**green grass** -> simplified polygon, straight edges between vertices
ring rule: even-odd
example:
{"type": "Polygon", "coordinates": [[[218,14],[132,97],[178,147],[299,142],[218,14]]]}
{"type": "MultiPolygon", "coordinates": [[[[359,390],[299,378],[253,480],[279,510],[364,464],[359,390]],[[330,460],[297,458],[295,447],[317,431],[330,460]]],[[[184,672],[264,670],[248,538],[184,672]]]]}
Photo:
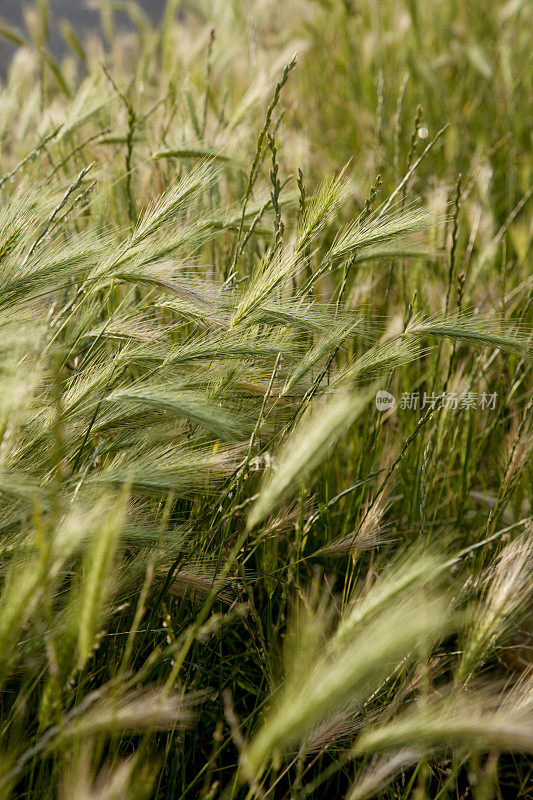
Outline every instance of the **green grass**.
{"type": "Polygon", "coordinates": [[[160,28],[152,28],[134,3],[101,3],[103,36],[83,39],[49,14],[46,0],[26,11],[26,31],[0,30],[17,49],[0,92],[0,798],[385,798],[526,797],[532,777],[533,729],[532,595],[533,583],[531,316],[533,52],[528,2],[366,2],[168,3],[160,28]],[[61,29],[70,53],[60,62],[50,52],[49,33],[61,29]],[[113,28],[118,7],[131,15],[136,32],[127,35],[113,28]],[[397,404],[380,411],[375,401],[378,390],[393,394],[397,404]]]}

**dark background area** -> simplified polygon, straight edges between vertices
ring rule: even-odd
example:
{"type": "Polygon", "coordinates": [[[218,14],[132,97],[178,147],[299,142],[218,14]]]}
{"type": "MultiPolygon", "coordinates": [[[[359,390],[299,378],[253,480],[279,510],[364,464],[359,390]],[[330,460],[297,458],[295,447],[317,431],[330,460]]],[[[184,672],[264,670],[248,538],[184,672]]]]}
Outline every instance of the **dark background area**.
{"type": "MultiPolygon", "coordinates": [[[[73,26],[79,36],[83,37],[84,33],[100,29],[100,14],[95,8],[90,8],[86,0],[49,0],[51,15],[50,43],[52,51],[56,56],[60,56],[65,52],[66,48],[59,31],[58,23],[60,19],[67,19],[73,26]]],[[[24,7],[33,5],[32,0],[0,0],[0,20],[6,23],[24,37],[28,38],[25,31],[23,11],[24,7]]],[[[166,0],[137,0],[138,4],[152,21],[158,21],[166,4],[166,0]]],[[[7,40],[0,38],[0,74],[4,74],[15,49],[7,40]]],[[[132,29],[132,23],[128,16],[123,13],[115,12],[116,27],[123,30],[132,29]]]]}

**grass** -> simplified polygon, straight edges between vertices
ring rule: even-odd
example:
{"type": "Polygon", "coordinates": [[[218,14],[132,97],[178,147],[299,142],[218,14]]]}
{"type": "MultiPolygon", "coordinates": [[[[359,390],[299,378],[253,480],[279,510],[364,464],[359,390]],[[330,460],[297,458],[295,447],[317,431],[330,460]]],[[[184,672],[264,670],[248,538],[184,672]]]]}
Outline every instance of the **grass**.
{"type": "Polygon", "coordinates": [[[134,3],[100,3],[104,33],[82,39],[41,1],[27,10],[25,31],[0,30],[16,51],[0,89],[0,723],[0,798],[367,798],[526,797],[531,780],[533,700],[531,591],[533,587],[531,331],[532,53],[527,2],[363,2],[223,3],[168,3],[160,27],[152,26],[134,3]],[[70,50],[60,61],[50,52],[49,35],[57,26],[70,50]],[[132,16],[133,33],[113,29],[117,9],[132,16]]]}

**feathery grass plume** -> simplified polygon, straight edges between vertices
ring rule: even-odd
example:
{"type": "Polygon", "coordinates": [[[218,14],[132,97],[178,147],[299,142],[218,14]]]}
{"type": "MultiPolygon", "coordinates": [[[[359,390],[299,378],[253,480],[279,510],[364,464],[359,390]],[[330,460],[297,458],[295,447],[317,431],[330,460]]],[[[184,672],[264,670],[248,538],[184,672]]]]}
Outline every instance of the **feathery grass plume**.
{"type": "Polygon", "coordinates": [[[127,494],[126,490],[120,499],[109,498],[110,509],[97,536],[93,536],[82,565],[83,579],[75,595],[74,602],[78,609],[77,629],[77,668],[82,669],[93,651],[103,616],[105,607],[112,589],[111,575],[119,539],[124,522],[127,494]]]}
{"type": "Polygon", "coordinates": [[[451,688],[444,696],[431,697],[423,704],[414,705],[403,712],[392,722],[364,731],[357,740],[352,751],[354,756],[366,753],[399,748],[418,746],[435,750],[446,748],[452,745],[466,747],[478,752],[495,749],[533,753],[533,704],[529,702],[522,709],[502,706],[500,697],[494,694],[486,696],[481,692],[467,695],[464,691],[456,692],[451,688]]]}
{"type": "Polygon", "coordinates": [[[313,557],[323,556],[330,557],[342,557],[351,553],[355,555],[360,552],[382,546],[390,541],[390,535],[381,521],[387,507],[387,498],[382,494],[378,501],[370,507],[369,513],[364,516],[361,526],[353,533],[340,537],[335,538],[328,542],[313,553],[313,557]]]}
{"type": "Polygon", "coordinates": [[[168,337],[168,331],[158,326],[144,315],[139,314],[135,311],[122,314],[118,313],[90,328],[90,319],[82,319],[79,338],[76,337],[73,330],[73,338],[78,342],[86,339],[105,340],[113,340],[117,343],[140,342],[148,342],[155,346],[160,342],[164,342],[168,337]]]}
{"type": "Polygon", "coordinates": [[[8,497],[3,497],[4,508],[9,505],[9,501],[24,501],[18,506],[23,508],[20,515],[15,515],[15,519],[20,522],[27,514],[28,507],[32,502],[37,501],[43,506],[45,502],[41,487],[35,478],[29,477],[24,473],[20,473],[10,469],[0,476],[0,491],[8,497]]]}
{"type": "Polygon", "coordinates": [[[509,320],[502,320],[489,316],[474,315],[463,311],[445,316],[437,315],[432,318],[426,319],[420,314],[413,316],[406,329],[405,335],[445,337],[453,339],[457,339],[483,347],[499,348],[503,351],[523,355],[532,354],[532,345],[530,331],[523,327],[517,330],[515,321],[509,320]]]}
{"type": "Polygon", "coordinates": [[[5,578],[2,594],[0,598],[1,605],[0,624],[0,677],[4,681],[6,671],[9,667],[17,646],[21,630],[27,621],[35,611],[41,599],[45,581],[45,573],[42,563],[38,569],[33,559],[30,563],[14,564],[10,567],[5,578]]]}
{"type": "Polygon", "coordinates": [[[338,385],[343,386],[346,382],[366,380],[379,377],[413,361],[422,353],[418,343],[403,335],[389,340],[377,343],[371,346],[360,356],[347,366],[333,382],[333,386],[338,385]]]}
{"type": "Polygon", "coordinates": [[[0,286],[0,307],[6,307],[30,298],[37,298],[47,295],[51,295],[60,288],[71,285],[74,279],[82,279],[87,276],[95,260],[101,254],[101,244],[92,232],[85,232],[67,243],[54,240],[48,244],[46,250],[41,249],[31,255],[23,266],[17,261],[12,261],[12,274],[6,274],[0,286]]]}
{"type": "Polygon", "coordinates": [[[329,325],[325,324],[321,329],[321,334],[325,327],[327,331],[326,336],[321,336],[316,344],[305,352],[303,356],[291,371],[282,390],[282,394],[289,394],[310,371],[325,364],[326,358],[336,352],[345,341],[353,335],[358,335],[362,326],[360,320],[352,321],[351,320],[332,320],[329,325]]]}
{"type": "Polygon", "coordinates": [[[44,367],[41,348],[44,344],[46,331],[44,325],[31,321],[22,324],[10,318],[10,313],[6,312],[0,325],[0,353],[2,361],[0,367],[0,473],[4,464],[8,464],[18,444],[18,434],[23,426],[27,425],[32,416],[36,396],[42,386],[44,367]]]}
{"type": "Polygon", "coordinates": [[[295,249],[299,253],[303,252],[330,221],[337,210],[345,201],[348,197],[350,192],[350,184],[344,178],[348,165],[347,163],[336,177],[325,178],[313,196],[306,204],[305,211],[299,223],[295,245],[295,249]]]}
{"type": "Polygon", "coordinates": [[[338,234],[325,257],[325,264],[329,265],[343,259],[355,257],[356,261],[406,256],[411,253],[428,255],[429,251],[422,246],[413,244],[413,237],[417,234],[426,233],[436,227],[441,221],[435,209],[424,207],[418,208],[414,207],[403,211],[391,212],[381,217],[373,215],[362,222],[356,221],[338,234]]]}
{"type": "Polygon", "coordinates": [[[371,590],[362,596],[352,598],[349,608],[349,612],[344,614],[340,621],[332,641],[340,647],[353,636],[355,632],[372,623],[373,618],[383,612],[387,607],[396,605],[406,593],[412,594],[426,582],[430,584],[438,579],[445,565],[426,555],[415,557],[412,554],[385,568],[384,572],[376,581],[371,590]]]}
{"type": "Polygon", "coordinates": [[[126,406],[137,405],[144,406],[189,420],[205,429],[218,438],[224,441],[234,441],[243,438],[250,427],[250,420],[232,416],[230,412],[220,407],[220,403],[216,404],[210,404],[206,402],[202,394],[189,391],[173,391],[171,386],[165,386],[149,384],[137,384],[129,388],[123,388],[116,391],[107,397],[104,401],[111,403],[126,401],[126,406]]]}
{"type": "Polygon", "coordinates": [[[362,772],[358,779],[352,786],[346,796],[346,800],[364,800],[371,797],[381,796],[384,789],[396,776],[418,763],[422,756],[422,750],[414,748],[402,748],[395,754],[388,756],[384,756],[376,760],[362,772]]]}
{"type": "MultiPolygon", "coordinates": [[[[202,225],[188,224],[170,226],[185,210],[186,205],[194,207],[202,193],[208,191],[216,176],[211,166],[201,162],[157,198],[151,201],[140,215],[136,224],[131,233],[105,256],[93,271],[92,280],[108,276],[120,277],[121,272],[128,271],[135,274],[135,267],[142,268],[160,261],[173,253],[189,239],[196,241],[207,234],[202,225]]],[[[208,230],[212,229],[209,223],[208,230]]]]}
{"type": "MultiPolygon", "coordinates": [[[[92,433],[109,437],[105,450],[109,453],[131,446],[133,452],[152,452],[166,444],[165,439],[185,433],[191,449],[201,445],[206,446],[213,438],[228,442],[241,442],[248,436],[253,425],[257,402],[244,394],[243,390],[233,384],[230,374],[224,382],[224,375],[214,374],[211,381],[201,380],[199,375],[192,390],[185,385],[180,391],[165,386],[141,387],[139,396],[135,393],[138,387],[133,387],[131,397],[128,388],[117,390],[117,396],[110,399],[103,398],[101,410],[97,399],[93,407],[99,412],[92,426],[92,433]],[[140,450],[134,446],[144,443],[148,446],[140,450]]],[[[176,374],[175,381],[177,387],[183,375],[176,374]]]]}
{"type": "MultiPolygon", "coordinates": [[[[121,452],[100,472],[88,477],[87,483],[91,485],[105,485],[130,484],[132,487],[156,494],[171,490],[180,498],[190,498],[199,493],[212,494],[216,488],[233,473],[239,462],[240,449],[227,447],[214,452],[212,448],[184,446],[180,447],[164,444],[143,448],[136,431],[130,444],[136,445],[134,450],[121,452]]],[[[162,438],[167,439],[169,430],[165,428],[162,432],[162,438]]]]}
{"type": "Polygon", "coordinates": [[[77,553],[90,533],[96,515],[75,505],[61,521],[49,542],[43,540],[43,530],[38,529],[17,548],[19,554],[8,567],[4,580],[0,604],[0,676],[3,678],[11,660],[16,657],[16,647],[21,630],[38,610],[47,589],[54,590],[56,583],[69,560],[77,553]]]}
{"type": "MultiPolygon", "coordinates": [[[[209,297],[209,292],[213,293],[213,287],[199,281],[187,273],[182,264],[175,259],[171,261],[157,262],[142,273],[130,271],[113,274],[108,281],[104,281],[99,285],[106,286],[117,281],[128,281],[141,284],[157,290],[164,294],[170,294],[202,310],[203,314],[217,311],[217,306],[209,297]],[[182,280],[178,283],[175,278],[177,273],[182,280]]],[[[220,305],[220,296],[216,298],[220,305]]]]}
{"type": "MultiPolygon", "coordinates": [[[[116,765],[112,761],[102,767],[96,776],[92,777],[91,763],[94,758],[94,754],[90,748],[84,747],[65,773],[61,784],[59,796],[60,800],[118,800],[118,798],[126,798],[131,797],[136,763],[135,755],[130,757],[116,765]]],[[[147,797],[153,783],[146,774],[147,782],[140,797],[147,797]]]]}
{"type": "Polygon", "coordinates": [[[485,578],[485,590],[479,603],[474,604],[470,611],[465,640],[457,671],[457,681],[462,682],[468,680],[476,670],[480,668],[494,649],[495,645],[505,634],[514,621],[517,614],[530,598],[533,587],[533,531],[530,529],[505,546],[485,578]]]}
{"type": "Polygon", "coordinates": [[[259,524],[278,507],[279,503],[283,500],[316,469],[331,451],[340,438],[363,412],[369,401],[369,393],[357,395],[345,392],[329,399],[311,414],[303,419],[287,439],[275,457],[276,466],[262,483],[258,500],[254,503],[247,520],[247,526],[250,530],[259,524]]]}
{"type": "MultiPolygon", "coordinates": [[[[34,161],[45,149],[56,147],[69,140],[80,128],[99,114],[110,101],[109,94],[105,94],[92,75],[84,80],[67,106],[62,108],[58,103],[49,108],[47,124],[39,142],[13,167],[0,180],[0,188],[8,181],[34,161]]],[[[57,64],[49,57],[49,65],[57,70],[57,64]]],[[[31,104],[28,104],[26,108],[30,110],[31,104]]]]}
{"type": "Polygon", "coordinates": [[[141,345],[133,350],[127,357],[133,361],[142,360],[155,361],[164,364],[166,368],[196,360],[214,359],[221,361],[235,359],[254,359],[257,365],[266,363],[270,365],[272,360],[281,352],[283,357],[296,358],[302,348],[291,334],[284,330],[263,331],[255,329],[245,334],[241,330],[193,337],[181,344],[170,346],[167,351],[160,348],[158,352],[141,345]]]}
{"type": "Polygon", "coordinates": [[[298,754],[311,754],[341,749],[346,746],[347,740],[353,740],[356,733],[363,725],[363,720],[358,707],[350,705],[346,708],[340,710],[330,717],[322,722],[312,731],[299,748],[298,754]]]}
{"type": "MultiPolygon", "coordinates": [[[[71,283],[73,276],[88,273],[90,262],[99,258],[104,251],[105,242],[88,229],[82,231],[67,244],[58,238],[58,231],[63,222],[60,212],[70,199],[70,195],[79,189],[85,177],[85,170],[62,190],[41,188],[38,193],[25,182],[21,183],[0,214],[0,304],[11,306],[29,293],[50,292],[58,285],[71,283]]],[[[72,212],[74,199],[69,207],[72,212]]]]}
{"type": "Polygon", "coordinates": [[[350,554],[356,555],[358,553],[380,547],[388,543],[389,539],[388,534],[379,528],[374,530],[368,529],[364,533],[358,532],[336,538],[327,543],[312,553],[312,557],[324,556],[329,558],[344,557],[350,554]]]}
{"type": "Polygon", "coordinates": [[[226,329],[230,323],[224,309],[214,306],[206,314],[206,307],[181,297],[170,300],[167,298],[158,299],[154,300],[154,305],[163,311],[180,320],[191,322],[203,329],[226,329]]]}
{"type": "Polygon", "coordinates": [[[60,753],[71,743],[85,743],[97,734],[115,736],[119,733],[130,732],[137,733],[147,730],[160,731],[189,726],[195,717],[194,708],[203,698],[203,694],[186,695],[182,692],[170,693],[157,687],[118,691],[111,685],[112,692],[107,686],[88,694],[82,701],[63,716],[62,724],[50,727],[40,738],[36,744],[18,756],[14,764],[0,775],[0,788],[5,789],[23,770],[26,765],[40,757],[60,753]]]}
{"type": "Polygon", "coordinates": [[[0,277],[2,284],[6,279],[7,268],[4,262],[16,249],[19,253],[24,246],[28,244],[34,230],[38,225],[43,214],[50,213],[53,207],[50,194],[43,193],[39,195],[31,192],[26,184],[22,182],[11,196],[7,198],[0,211],[0,261],[1,266],[0,277]]]}
{"type": "Polygon", "coordinates": [[[298,254],[293,248],[284,248],[273,253],[269,252],[266,257],[259,262],[247,284],[245,292],[235,309],[231,322],[230,328],[234,328],[244,322],[255,310],[269,299],[275,289],[295,274],[299,267],[298,254]]]}
{"type": "Polygon", "coordinates": [[[162,195],[150,203],[139,219],[128,242],[129,247],[134,247],[141,244],[156,233],[164,225],[173,220],[178,213],[183,209],[185,203],[198,196],[200,192],[208,190],[217,177],[211,165],[201,162],[162,195]]]}
{"type": "Polygon", "coordinates": [[[378,609],[366,626],[360,625],[356,605],[343,614],[338,628],[328,639],[325,634],[328,626],[322,609],[322,619],[311,614],[306,635],[309,640],[299,651],[297,637],[288,674],[261,726],[241,755],[241,767],[244,777],[252,781],[257,780],[274,754],[305,738],[321,723],[347,703],[363,703],[399,663],[418,654],[449,627],[450,619],[444,598],[429,585],[426,573],[400,595],[394,589],[387,593],[387,579],[377,586],[377,596],[374,602],[373,589],[368,590],[367,602],[378,609]],[[395,599],[393,603],[382,601],[387,594],[395,599]],[[314,641],[309,632],[315,628],[314,641]],[[358,624],[352,624],[352,616],[358,624]]]}
{"type": "MultiPolygon", "coordinates": [[[[252,323],[262,322],[293,327],[299,331],[320,334],[334,326],[338,326],[340,330],[347,329],[358,329],[362,336],[366,331],[362,319],[358,313],[344,310],[338,310],[329,303],[306,302],[299,298],[295,300],[288,297],[279,299],[272,298],[268,303],[261,304],[251,318],[252,323]]],[[[338,340],[342,341],[342,335],[338,334],[338,340]]]]}
{"type": "MultiPolygon", "coordinates": [[[[108,355],[102,352],[90,363],[91,369],[74,372],[73,376],[65,382],[63,389],[63,404],[64,414],[66,418],[79,412],[93,409],[94,398],[101,395],[114,373],[114,364],[110,360],[108,355]]],[[[127,356],[127,348],[121,352],[126,359],[127,356]]]]}
{"type": "Polygon", "coordinates": [[[523,671],[514,684],[506,689],[498,698],[498,708],[500,711],[521,715],[533,712],[533,666],[529,665],[523,671]]]}
{"type": "Polygon", "coordinates": [[[163,731],[176,727],[180,728],[190,726],[195,718],[194,708],[202,699],[201,695],[187,695],[182,692],[169,693],[159,687],[155,686],[141,689],[133,689],[114,697],[113,692],[103,693],[81,714],[76,714],[76,707],[72,710],[47,749],[49,752],[63,745],[69,740],[90,737],[100,733],[110,734],[129,731],[140,732],[144,730],[163,731]]]}
{"type": "Polygon", "coordinates": [[[217,578],[216,571],[207,559],[191,561],[175,572],[169,590],[173,595],[190,597],[193,601],[198,602],[203,598],[207,597],[214,588],[218,589],[217,598],[226,604],[230,604],[236,597],[235,584],[237,579],[231,577],[221,580],[217,578]]]}
{"type": "Polygon", "coordinates": [[[49,232],[60,224],[61,217],[57,218],[60,213],[67,205],[71,197],[82,185],[84,179],[95,164],[90,164],[81,171],[73,183],[68,186],[63,195],[48,217],[45,221],[43,226],[32,243],[21,264],[22,268],[35,251],[45,239],[49,232]]]}

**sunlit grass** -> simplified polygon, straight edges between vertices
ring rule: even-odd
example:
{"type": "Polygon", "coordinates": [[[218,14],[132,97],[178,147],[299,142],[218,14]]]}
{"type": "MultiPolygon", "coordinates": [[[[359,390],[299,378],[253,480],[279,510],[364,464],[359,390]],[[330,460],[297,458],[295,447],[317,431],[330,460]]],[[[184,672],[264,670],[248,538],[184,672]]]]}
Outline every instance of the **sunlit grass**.
{"type": "Polygon", "coordinates": [[[168,3],[160,26],[153,26],[134,3],[99,3],[103,32],[91,38],[54,19],[45,0],[37,0],[20,32],[0,23],[0,35],[17,48],[0,92],[0,798],[181,798],[455,797],[472,788],[479,800],[523,794],[531,777],[533,710],[531,686],[532,495],[531,304],[531,37],[524,3],[315,2],[273,3],[168,3]],[[51,33],[59,30],[70,50],[60,61],[52,54],[51,33]],[[126,35],[115,23],[117,10],[129,14],[134,30],[126,35]]]}

